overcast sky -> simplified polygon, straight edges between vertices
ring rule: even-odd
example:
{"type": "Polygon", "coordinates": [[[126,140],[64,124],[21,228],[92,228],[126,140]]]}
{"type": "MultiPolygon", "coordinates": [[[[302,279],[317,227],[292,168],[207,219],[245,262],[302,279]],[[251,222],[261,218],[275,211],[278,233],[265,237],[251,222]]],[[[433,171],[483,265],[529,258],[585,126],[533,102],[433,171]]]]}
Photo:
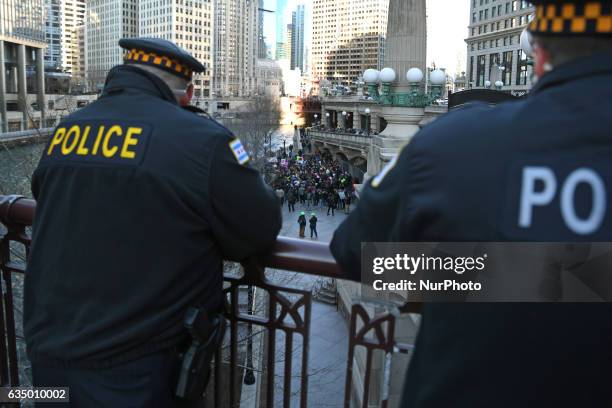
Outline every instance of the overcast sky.
{"type": "MultiPolygon", "coordinates": [[[[448,74],[465,71],[467,49],[464,41],[468,34],[467,27],[469,23],[469,10],[470,0],[427,0],[428,30],[427,62],[430,67],[435,62],[438,67],[447,69],[448,74]]],[[[291,11],[295,9],[297,4],[306,4],[306,45],[310,44],[311,26],[311,0],[288,0],[288,6],[285,14],[290,22],[291,11]]],[[[276,0],[266,0],[266,5],[275,10],[276,0]]],[[[266,25],[266,36],[273,36],[274,28],[266,25]]]]}

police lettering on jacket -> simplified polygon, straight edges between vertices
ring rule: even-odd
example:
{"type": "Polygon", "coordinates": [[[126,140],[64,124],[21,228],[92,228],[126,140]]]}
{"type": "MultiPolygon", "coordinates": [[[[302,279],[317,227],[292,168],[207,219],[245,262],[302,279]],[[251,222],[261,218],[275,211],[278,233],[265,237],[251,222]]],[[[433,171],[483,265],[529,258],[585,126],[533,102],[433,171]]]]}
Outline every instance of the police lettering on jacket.
{"type": "Polygon", "coordinates": [[[130,164],[135,166],[142,161],[151,132],[151,126],[143,123],[120,122],[115,123],[84,121],[82,122],[64,123],[57,127],[43,155],[43,160],[54,160],[99,163],[130,164]]]}

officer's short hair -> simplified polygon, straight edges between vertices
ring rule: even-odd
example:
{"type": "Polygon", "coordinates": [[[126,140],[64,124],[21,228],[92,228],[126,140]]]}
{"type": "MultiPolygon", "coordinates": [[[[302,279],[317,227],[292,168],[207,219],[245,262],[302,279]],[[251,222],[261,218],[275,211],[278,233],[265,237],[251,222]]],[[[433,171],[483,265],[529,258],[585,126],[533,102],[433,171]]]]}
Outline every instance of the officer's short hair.
{"type": "Polygon", "coordinates": [[[585,57],[603,51],[608,50],[612,51],[612,37],[590,36],[542,36],[534,35],[534,42],[549,52],[551,57],[551,64],[556,67],[580,58],[585,57]]]}
{"type": "Polygon", "coordinates": [[[189,85],[189,81],[182,78],[166,71],[157,68],[153,66],[143,65],[137,65],[138,68],[154,74],[162,79],[170,88],[175,94],[184,94],[186,90],[189,85]]]}

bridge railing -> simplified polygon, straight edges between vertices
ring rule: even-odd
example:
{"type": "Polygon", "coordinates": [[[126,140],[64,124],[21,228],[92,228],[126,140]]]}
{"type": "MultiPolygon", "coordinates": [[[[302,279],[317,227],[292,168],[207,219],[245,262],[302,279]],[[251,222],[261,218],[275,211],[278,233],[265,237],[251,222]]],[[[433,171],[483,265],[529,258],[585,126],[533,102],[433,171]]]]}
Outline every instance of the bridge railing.
{"type": "MultiPolygon", "coordinates": [[[[279,237],[271,253],[260,259],[251,259],[243,263],[244,274],[240,275],[225,275],[224,291],[226,295],[225,316],[230,323],[225,346],[219,349],[207,398],[217,407],[241,407],[240,384],[253,384],[255,368],[252,361],[254,356],[261,361],[259,406],[272,407],[281,405],[285,407],[293,406],[308,407],[308,379],[312,376],[308,368],[309,345],[311,337],[313,292],[309,289],[298,288],[273,281],[266,276],[266,268],[297,272],[311,276],[338,279],[344,278],[326,244],[279,237]],[[284,356],[294,356],[301,347],[301,366],[297,374],[292,365],[294,358],[285,358],[283,373],[277,374],[275,369],[278,365],[277,348],[282,335],[284,339],[284,356]],[[248,340],[247,363],[242,360],[241,349],[245,330],[249,339],[253,336],[253,327],[257,327],[266,336],[255,356],[253,342],[248,340]],[[253,288],[266,293],[265,314],[255,314],[253,308],[253,288]],[[244,307],[244,288],[248,288],[248,307],[244,307]],[[294,336],[300,336],[300,341],[293,341],[294,336]],[[280,387],[282,395],[274,395],[280,387]]],[[[0,196],[0,235],[0,266],[3,296],[0,305],[0,335],[4,339],[0,344],[0,386],[19,386],[19,379],[13,275],[24,274],[31,240],[28,230],[32,224],[36,208],[36,201],[19,196],[0,196]],[[20,245],[25,249],[21,256],[15,248],[20,245]]],[[[388,356],[396,351],[405,352],[412,347],[396,342],[394,334],[396,313],[389,313],[371,317],[363,305],[358,303],[351,306],[349,330],[347,334],[348,352],[346,363],[346,378],[344,391],[344,407],[353,406],[355,388],[360,390],[358,400],[363,407],[377,405],[387,407],[388,402],[379,391],[376,397],[372,396],[372,361],[375,352],[388,356]],[[361,348],[360,353],[362,365],[356,363],[356,348],[361,348]],[[362,370],[355,376],[353,370],[362,370]]],[[[401,312],[415,311],[407,306],[401,312]]]]}

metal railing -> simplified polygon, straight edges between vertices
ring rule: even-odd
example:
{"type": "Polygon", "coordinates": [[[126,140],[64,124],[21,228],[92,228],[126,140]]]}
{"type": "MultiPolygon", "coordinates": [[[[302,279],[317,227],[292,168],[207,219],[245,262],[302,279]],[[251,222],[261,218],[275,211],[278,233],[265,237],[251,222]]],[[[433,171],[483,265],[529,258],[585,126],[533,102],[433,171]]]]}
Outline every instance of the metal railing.
{"type": "MultiPolygon", "coordinates": [[[[290,407],[292,394],[292,380],[299,379],[299,407],[308,407],[308,360],[313,296],[311,290],[280,285],[267,278],[264,269],[269,268],[303,273],[314,276],[338,279],[344,278],[326,244],[279,237],[271,253],[260,259],[252,259],[242,264],[244,271],[243,276],[226,275],[224,290],[226,297],[225,317],[229,320],[229,337],[224,357],[221,347],[217,353],[213,379],[209,385],[215,407],[240,407],[239,388],[242,379],[252,375],[252,364],[243,367],[238,360],[239,348],[239,326],[248,328],[251,335],[253,326],[258,326],[266,336],[259,355],[265,369],[261,377],[263,393],[257,406],[272,407],[276,405],[290,407]],[[278,382],[282,382],[282,399],[275,399],[275,378],[281,377],[275,374],[277,339],[278,332],[284,333],[285,342],[284,351],[285,356],[293,356],[294,350],[293,334],[301,336],[301,366],[299,375],[292,374],[292,358],[285,358],[282,377],[278,382]],[[240,305],[241,288],[260,288],[267,293],[266,312],[264,316],[254,314],[251,306],[245,310],[240,305]]],[[[31,226],[36,208],[36,201],[19,196],[0,196],[0,222],[5,228],[4,232],[0,225],[0,264],[3,297],[0,303],[0,335],[5,340],[0,343],[0,386],[19,386],[19,378],[12,275],[25,273],[26,265],[14,259],[14,244],[23,244],[26,259],[31,240],[26,228],[31,226]]],[[[386,357],[395,352],[405,352],[412,347],[398,343],[394,340],[395,314],[391,313],[371,317],[362,304],[353,304],[351,309],[344,395],[344,407],[352,406],[351,398],[355,378],[362,379],[361,405],[370,407],[372,403],[370,396],[372,359],[374,352],[380,350],[386,357]],[[356,347],[364,347],[365,371],[356,377],[353,372],[358,365],[354,361],[356,347]]],[[[399,311],[403,313],[415,311],[412,304],[408,304],[399,311]]],[[[387,407],[388,401],[383,398],[376,402],[382,407],[387,407]]]]}

